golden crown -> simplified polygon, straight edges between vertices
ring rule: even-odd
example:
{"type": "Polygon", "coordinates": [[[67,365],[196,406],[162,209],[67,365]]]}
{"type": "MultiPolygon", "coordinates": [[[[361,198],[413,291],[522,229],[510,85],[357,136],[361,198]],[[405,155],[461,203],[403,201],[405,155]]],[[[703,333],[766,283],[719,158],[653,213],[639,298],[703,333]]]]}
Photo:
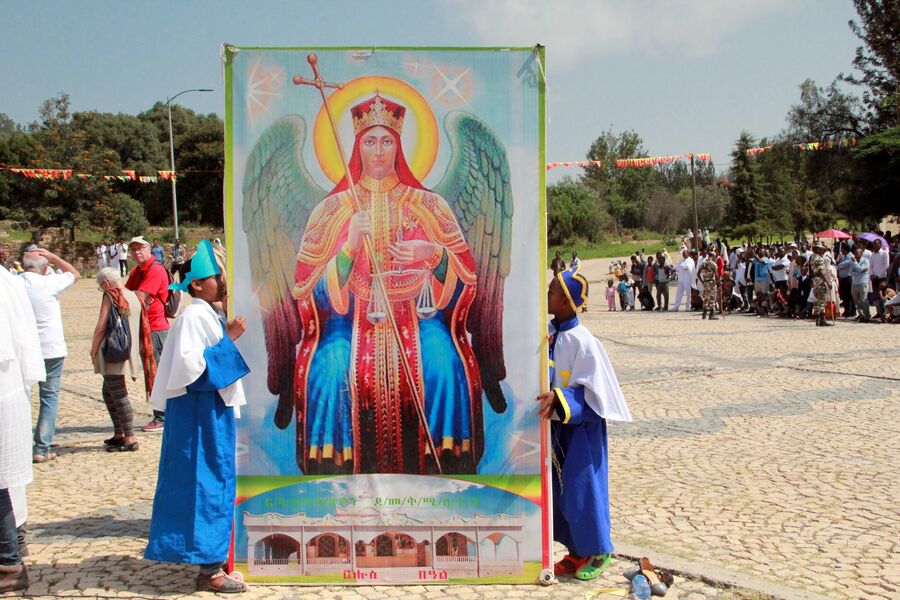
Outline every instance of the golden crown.
{"type": "Polygon", "coordinates": [[[405,112],[405,107],[383,98],[377,92],[374,97],[352,108],[351,113],[353,117],[354,134],[358,135],[361,131],[374,126],[383,126],[394,130],[398,135],[402,133],[402,129],[405,112]]]}

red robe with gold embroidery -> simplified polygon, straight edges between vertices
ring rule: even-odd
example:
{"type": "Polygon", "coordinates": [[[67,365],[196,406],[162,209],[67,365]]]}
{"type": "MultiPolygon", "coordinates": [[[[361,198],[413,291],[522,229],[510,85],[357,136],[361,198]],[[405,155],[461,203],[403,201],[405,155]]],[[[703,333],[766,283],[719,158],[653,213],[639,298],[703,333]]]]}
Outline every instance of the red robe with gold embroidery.
{"type": "Polygon", "coordinates": [[[411,387],[417,389],[444,472],[474,472],[483,450],[480,374],[466,332],[466,317],[475,293],[476,276],[473,257],[451,209],[440,195],[401,183],[394,173],[381,181],[362,176],[356,188],[362,209],[370,213],[375,259],[383,280],[387,303],[374,287],[370,258],[363,245],[356,253],[345,244],[354,206],[348,190],[326,197],[310,216],[297,258],[294,293],[304,331],[297,357],[295,376],[298,462],[305,473],[314,472],[323,461],[358,472],[425,473],[431,470],[425,436],[411,387]],[[423,239],[436,245],[438,251],[424,261],[403,266],[403,272],[392,261],[388,248],[393,242],[423,239]],[[349,340],[348,364],[337,366],[314,360],[322,339],[336,347],[328,349],[328,357],[341,356],[340,347],[349,340]],[[431,285],[436,315],[431,323],[416,316],[417,299],[426,285],[431,285]],[[395,336],[390,320],[374,314],[391,310],[401,340],[395,336]],[[401,352],[406,359],[411,379],[400,358],[401,352]]]}

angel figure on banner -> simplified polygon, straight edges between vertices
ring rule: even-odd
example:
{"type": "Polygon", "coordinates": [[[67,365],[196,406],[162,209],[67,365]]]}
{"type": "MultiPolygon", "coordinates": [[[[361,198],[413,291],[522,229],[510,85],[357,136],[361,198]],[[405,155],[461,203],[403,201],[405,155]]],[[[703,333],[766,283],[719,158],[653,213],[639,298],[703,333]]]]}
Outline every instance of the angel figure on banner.
{"type": "MultiPolygon", "coordinates": [[[[307,132],[305,119],[296,115],[283,116],[261,135],[248,159],[243,188],[243,223],[248,236],[252,278],[263,310],[268,360],[268,389],[279,397],[274,423],[283,430],[296,418],[296,463],[305,474],[360,473],[475,473],[484,450],[483,391],[491,410],[502,414],[508,406],[500,385],[506,376],[502,338],[503,286],[509,271],[513,204],[506,150],[497,136],[474,115],[463,112],[448,113],[443,122],[452,153],[444,178],[432,191],[421,183],[437,155],[437,126],[425,100],[408,84],[390,77],[363,77],[344,84],[326,100],[312,135],[319,164],[336,184],[330,192],[318,187],[301,159],[307,132]],[[345,160],[331,110],[343,110],[350,106],[354,136],[352,151],[345,160]],[[417,121],[419,146],[408,164],[401,139],[408,105],[417,121]]],[[[324,84],[311,58],[316,80],[293,79],[318,86],[325,101],[324,84]]]]}

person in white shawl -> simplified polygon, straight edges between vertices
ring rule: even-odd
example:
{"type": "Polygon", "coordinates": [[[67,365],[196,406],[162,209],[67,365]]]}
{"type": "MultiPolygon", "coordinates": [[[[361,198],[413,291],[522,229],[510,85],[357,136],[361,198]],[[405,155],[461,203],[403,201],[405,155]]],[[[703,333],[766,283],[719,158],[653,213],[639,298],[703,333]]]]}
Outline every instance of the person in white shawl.
{"type": "Polygon", "coordinates": [[[163,436],[158,479],[145,558],[152,560],[200,565],[197,586],[198,591],[241,592],[247,589],[242,581],[225,574],[222,566],[228,555],[236,490],[235,454],[235,419],[245,400],[240,378],[249,373],[249,369],[233,342],[244,332],[245,324],[241,316],[225,323],[212,305],[224,300],[226,288],[222,268],[217,262],[210,243],[204,240],[186,267],[188,271],[182,283],[170,285],[170,289],[188,290],[193,301],[178,318],[169,332],[160,360],[150,400],[154,409],[165,410],[167,418],[163,436]]]}
{"type": "Polygon", "coordinates": [[[550,326],[550,391],[538,396],[540,417],[551,420],[551,440],[553,456],[553,538],[567,547],[569,553],[555,565],[555,574],[573,574],[580,580],[594,580],[610,562],[613,549],[611,541],[608,484],[607,421],[629,422],[631,417],[614,371],[602,346],[589,330],[578,322],[577,312],[587,301],[588,283],[576,270],[560,272],[551,282],[548,293],[548,312],[555,316],[550,326]]]}
{"type": "Polygon", "coordinates": [[[29,585],[27,571],[19,556],[16,520],[9,490],[23,487],[32,481],[31,432],[31,406],[27,391],[35,384],[45,379],[45,369],[34,314],[21,280],[4,269],[0,269],[0,593],[23,589],[29,585]]]}

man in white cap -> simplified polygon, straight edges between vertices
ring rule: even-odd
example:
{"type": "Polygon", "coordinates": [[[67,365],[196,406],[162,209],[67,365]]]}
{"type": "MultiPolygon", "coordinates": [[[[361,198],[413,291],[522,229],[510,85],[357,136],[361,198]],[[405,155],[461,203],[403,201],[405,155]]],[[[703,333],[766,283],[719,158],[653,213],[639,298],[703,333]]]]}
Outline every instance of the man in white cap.
{"type": "MultiPolygon", "coordinates": [[[[145,379],[145,385],[148,395],[152,389],[156,369],[170,325],[166,316],[164,306],[169,294],[169,278],[165,267],[155,260],[151,252],[151,245],[142,235],[131,239],[128,248],[137,263],[124,286],[128,289],[134,291],[143,304],[141,329],[139,338],[145,379]]],[[[163,431],[165,412],[154,409],[152,420],[141,429],[145,431],[163,431]]]]}
{"type": "Polygon", "coordinates": [[[69,263],[46,249],[38,248],[23,255],[25,271],[22,275],[25,289],[33,309],[45,364],[46,379],[39,387],[40,407],[34,434],[33,462],[40,463],[55,459],[55,454],[50,451],[52,439],[55,432],[64,359],[67,355],[67,347],[64,334],[59,295],[73,285],[80,277],[79,272],[69,263]],[[64,273],[56,274],[50,267],[51,262],[62,269],[64,273]]]}

